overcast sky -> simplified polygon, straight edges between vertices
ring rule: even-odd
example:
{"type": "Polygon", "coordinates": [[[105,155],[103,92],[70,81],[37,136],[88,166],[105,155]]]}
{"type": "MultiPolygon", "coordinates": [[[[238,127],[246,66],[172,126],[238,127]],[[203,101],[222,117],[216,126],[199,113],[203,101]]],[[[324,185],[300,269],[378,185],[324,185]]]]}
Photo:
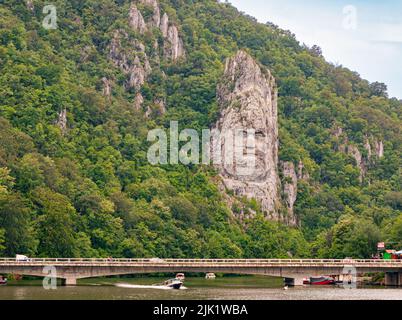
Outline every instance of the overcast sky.
{"type": "Polygon", "coordinates": [[[385,82],[388,86],[390,95],[402,99],[402,0],[352,0],[348,1],[336,0],[228,0],[238,9],[256,18],[263,23],[270,21],[282,28],[289,30],[294,33],[299,41],[310,46],[315,44],[321,47],[327,60],[337,63],[356,71],[364,78],[372,82],[376,81],[385,82]]]}

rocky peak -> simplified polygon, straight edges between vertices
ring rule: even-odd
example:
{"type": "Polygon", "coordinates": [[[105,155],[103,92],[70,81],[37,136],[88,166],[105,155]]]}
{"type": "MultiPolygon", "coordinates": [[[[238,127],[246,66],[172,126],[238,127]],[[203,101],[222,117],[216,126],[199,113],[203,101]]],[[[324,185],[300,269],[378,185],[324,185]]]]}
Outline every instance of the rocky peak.
{"type": "Polygon", "coordinates": [[[153,27],[159,28],[160,24],[160,10],[158,2],[155,0],[140,0],[141,3],[151,7],[153,8],[153,14],[150,20],[147,22],[148,26],[152,28],[153,27]]]}
{"type": "Polygon", "coordinates": [[[129,15],[129,24],[132,29],[142,34],[143,33],[147,31],[147,28],[143,17],[141,13],[138,9],[136,5],[133,3],[130,8],[129,15]]]}
{"type": "Polygon", "coordinates": [[[145,51],[145,46],[137,40],[129,41],[128,35],[124,31],[118,30],[114,33],[109,50],[109,57],[117,67],[119,67],[123,73],[127,75],[128,79],[126,83],[126,89],[134,88],[138,91],[144,83],[148,75],[151,73],[152,69],[145,51]],[[123,48],[121,43],[122,39],[130,42],[132,51],[127,50],[123,48]]]}
{"type": "MultiPolygon", "coordinates": [[[[224,74],[217,88],[218,103],[220,108],[220,117],[215,126],[222,134],[221,147],[221,153],[222,163],[217,166],[225,186],[237,195],[255,199],[260,202],[262,209],[270,219],[279,220],[278,209],[280,205],[279,187],[280,181],[278,174],[278,146],[277,103],[277,91],[275,80],[267,69],[262,69],[250,55],[244,51],[239,51],[234,57],[227,59],[224,74]],[[241,163],[226,161],[225,149],[230,147],[230,141],[225,140],[225,133],[237,129],[244,130],[255,129],[256,163],[255,170],[247,175],[240,174],[243,164],[241,163]]],[[[213,143],[212,152],[216,153],[216,147],[213,143]]]]}
{"type": "Polygon", "coordinates": [[[168,36],[169,19],[169,18],[167,14],[165,12],[161,20],[160,29],[162,33],[165,38],[168,36]]]}
{"type": "Polygon", "coordinates": [[[367,153],[369,160],[372,156],[372,148],[369,140],[367,136],[366,138],[365,144],[365,148],[367,152],[367,153]]]}
{"type": "Polygon", "coordinates": [[[161,18],[160,6],[156,0],[137,0],[142,4],[148,6],[153,9],[153,14],[145,23],[143,16],[137,6],[133,3],[130,8],[129,17],[129,25],[136,31],[143,33],[149,28],[159,28],[164,38],[164,57],[175,62],[179,58],[185,56],[185,52],[183,40],[180,38],[177,26],[173,24],[169,24],[169,18],[166,11],[161,18]]]}
{"type": "Polygon", "coordinates": [[[185,56],[184,45],[182,40],[179,36],[179,33],[177,27],[173,25],[170,25],[167,30],[167,34],[164,47],[164,53],[165,57],[174,61],[181,57],[185,56]]]}

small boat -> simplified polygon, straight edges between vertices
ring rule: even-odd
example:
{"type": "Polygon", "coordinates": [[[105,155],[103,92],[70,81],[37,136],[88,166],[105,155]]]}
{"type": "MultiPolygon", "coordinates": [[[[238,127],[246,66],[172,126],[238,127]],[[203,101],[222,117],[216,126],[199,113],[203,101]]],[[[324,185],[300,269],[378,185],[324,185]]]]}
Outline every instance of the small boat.
{"type": "Polygon", "coordinates": [[[183,284],[183,282],[181,280],[177,279],[171,279],[169,280],[168,280],[164,282],[164,286],[168,287],[172,289],[176,289],[176,290],[180,289],[183,284]]]}
{"type": "Polygon", "coordinates": [[[181,280],[179,281],[184,281],[185,279],[185,277],[184,273],[179,273],[177,274],[176,275],[176,279],[181,280]]]}
{"type": "Polygon", "coordinates": [[[8,280],[6,279],[8,278],[2,278],[4,277],[0,276],[0,285],[6,285],[8,280]]]}
{"type": "Polygon", "coordinates": [[[331,277],[327,276],[322,276],[320,277],[314,277],[306,278],[303,280],[303,284],[310,285],[335,285],[336,283],[335,279],[331,277]]]}
{"type": "Polygon", "coordinates": [[[205,277],[205,279],[215,279],[216,277],[217,276],[213,273],[207,273],[205,277]]]}

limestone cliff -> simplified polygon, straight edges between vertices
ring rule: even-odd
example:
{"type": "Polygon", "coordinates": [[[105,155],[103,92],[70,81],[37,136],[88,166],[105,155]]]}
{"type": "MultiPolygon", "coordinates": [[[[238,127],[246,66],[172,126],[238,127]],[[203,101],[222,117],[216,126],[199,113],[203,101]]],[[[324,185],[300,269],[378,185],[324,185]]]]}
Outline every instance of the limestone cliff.
{"type": "MultiPolygon", "coordinates": [[[[223,77],[217,89],[217,95],[220,108],[220,117],[214,128],[222,133],[221,147],[222,163],[218,167],[224,184],[228,189],[233,190],[236,195],[257,199],[269,219],[280,220],[278,212],[280,205],[280,180],[278,174],[278,129],[277,106],[277,91],[275,80],[268,70],[261,68],[251,56],[244,51],[239,51],[234,57],[227,60],[223,77]],[[233,130],[246,130],[254,129],[256,134],[255,138],[256,158],[254,170],[245,175],[241,173],[244,163],[226,161],[225,151],[229,146],[229,141],[224,138],[226,132],[233,130]]],[[[212,152],[216,152],[216,146],[212,147],[212,152]]]]}
{"type": "Polygon", "coordinates": [[[128,37],[127,33],[122,30],[116,30],[114,33],[113,38],[109,47],[109,57],[117,67],[119,67],[122,72],[127,75],[127,80],[125,85],[127,89],[134,88],[138,91],[141,87],[152,70],[149,60],[145,51],[145,46],[137,40],[133,40],[128,37]],[[130,46],[130,50],[121,44],[124,42],[128,42],[130,46]]]}
{"type": "Polygon", "coordinates": [[[284,178],[283,188],[284,198],[288,212],[288,214],[285,220],[289,225],[297,225],[298,223],[297,219],[294,213],[294,205],[297,199],[297,194],[298,178],[295,167],[293,162],[282,162],[282,170],[284,178]]]}
{"type": "Polygon", "coordinates": [[[144,19],[141,13],[135,4],[132,4],[130,8],[129,17],[129,24],[132,29],[142,34],[143,33],[147,31],[147,27],[145,23],[144,19]]]}
{"type": "Polygon", "coordinates": [[[181,57],[185,56],[184,45],[182,40],[179,36],[179,33],[177,27],[173,25],[172,25],[168,27],[167,32],[166,38],[164,46],[164,55],[165,57],[174,61],[181,57]]]}
{"type": "Polygon", "coordinates": [[[152,16],[145,22],[141,13],[133,3],[130,10],[129,20],[130,26],[141,33],[145,32],[147,28],[159,28],[164,38],[163,49],[163,54],[165,58],[174,61],[185,56],[184,44],[182,38],[180,37],[178,28],[176,25],[169,22],[169,18],[166,12],[161,16],[161,10],[157,0],[139,0],[139,2],[152,8],[153,12],[152,16]]]}
{"type": "Polygon", "coordinates": [[[148,26],[152,28],[153,27],[158,28],[160,25],[160,8],[158,2],[155,0],[140,0],[139,2],[144,4],[152,8],[153,10],[153,14],[149,21],[147,21],[148,26]]]}

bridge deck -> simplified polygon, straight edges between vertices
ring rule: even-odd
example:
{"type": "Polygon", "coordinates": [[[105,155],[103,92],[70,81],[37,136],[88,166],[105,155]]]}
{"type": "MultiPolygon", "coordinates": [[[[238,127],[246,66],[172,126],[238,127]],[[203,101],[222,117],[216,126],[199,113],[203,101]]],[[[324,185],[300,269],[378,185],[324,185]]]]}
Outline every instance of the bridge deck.
{"type": "Polygon", "coordinates": [[[0,266],[42,266],[46,265],[59,266],[152,266],[213,266],[248,267],[252,266],[261,267],[333,267],[352,266],[362,268],[402,268],[402,260],[378,260],[356,259],[260,259],[156,259],[135,259],[79,258],[33,258],[28,261],[18,261],[14,258],[0,258],[0,266]]]}

